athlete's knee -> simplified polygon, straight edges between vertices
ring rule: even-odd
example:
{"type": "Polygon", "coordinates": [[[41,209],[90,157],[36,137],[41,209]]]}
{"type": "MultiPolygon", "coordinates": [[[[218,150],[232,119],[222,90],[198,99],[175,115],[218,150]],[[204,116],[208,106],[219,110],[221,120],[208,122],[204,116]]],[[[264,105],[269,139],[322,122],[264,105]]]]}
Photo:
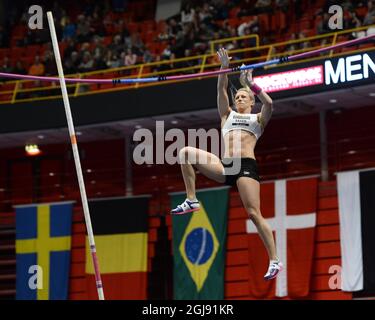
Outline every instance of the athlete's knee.
{"type": "Polygon", "coordinates": [[[194,163],[195,156],[196,152],[196,148],[194,148],[189,146],[185,146],[187,147],[183,147],[179,152],[179,156],[180,164],[194,163]]]}
{"type": "Polygon", "coordinates": [[[251,220],[255,223],[259,222],[259,221],[262,216],[259,208],[252,205],[246,205],[245,208],[249,217],[250,221],[251,220]]]}

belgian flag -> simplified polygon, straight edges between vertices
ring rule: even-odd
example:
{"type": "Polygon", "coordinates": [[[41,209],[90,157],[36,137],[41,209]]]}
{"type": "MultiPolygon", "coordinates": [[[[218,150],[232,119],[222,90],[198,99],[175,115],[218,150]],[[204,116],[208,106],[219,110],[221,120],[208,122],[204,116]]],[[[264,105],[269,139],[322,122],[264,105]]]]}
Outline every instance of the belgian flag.
{"type": "MultiPolygon", "coordinates": [[[[117,300],[130,299],[146,299],[147,289],[147,266],[148,220],[149,196],[138,196],[136,197],[128,197],[101,199],[94,199],[89,201],[90,212],[98,258],[105,296],[106,299],[113,299],[117,300]]],[[[94,272],[88,240],[86,238],[86,274],[88,299],[98,299],[94,272]]]]}

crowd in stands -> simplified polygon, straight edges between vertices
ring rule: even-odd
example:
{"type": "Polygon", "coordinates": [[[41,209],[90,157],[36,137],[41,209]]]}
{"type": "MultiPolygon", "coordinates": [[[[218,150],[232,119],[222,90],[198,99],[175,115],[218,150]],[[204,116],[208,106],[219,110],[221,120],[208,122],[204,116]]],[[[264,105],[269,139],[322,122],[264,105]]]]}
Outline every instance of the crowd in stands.
{"type": "MultiPolygon", "coordinates": [[[[163,23],[155,24],[160,26],[152,38],[147,41],[141,37],[140,28],[144,28],[141,22],[135,30],[129,30],[127,22],[122,19],[114,20],[112,12],[125,12],[130,1],[118,0],[109,1],[87,0],[77,15],[69,15],[69,8],[55,1],[52,8],[58,37],[64,45],[63,58],[65,73],[72,74],[125,66],[204,54],[209,52],[211,40],[256,34],[261,35],[261,44],[267,44],[275,41],[275,34],[264,29],[258,18],[260,14],[273,14],[278,11],[288,14],[292,12],[295,20],[303,16],[303,4],[311,1],[293,0],[202,0],[184,1],[181,12],[163,23]],[[236,17],[244,19],[237,27],[229,23],[230,12],[236,11],[236,17]],[[150,42],[157,42],[165,44],[159,52],[153,51],[150,42]],[[110,42],[104,40],[110,36],[110,42]]],[[[7,56],[0,61],[0,71],[36,75],[54,75],[56,71],[48,27],[37,31],[28,29],[22,39],[18,41],[17,46],[44,45],[42,55],[36,54],[33,63],[25,65],[20,61],[13,61],[7,56]]],[[[375,0],[358,1],[340,0],[326,0],[324,6],[314,14],[320,22],[311,26],[316,26],[315,34],[325,34],[333,31],[327,26],[329,18],[328,9],[332,4],[340,4],[345,10],[344,28],[346,29],[375,24],[375,0]],[[365,8],[361,17],[355,12],[360,7],[365,8]]],[[[286,40],[302,39],[307,36],[303,30],[289,30],[291,19],[287,16],[285,28],[286,40]]],[[[0,24],[0,48],[10,46],[10,31],[0,24]]],[[[287,50],[296,50],[311,47],[307,40],[301,44],[290,44],[287,50]]],[[[254,45],[254,43],[234,41],[228,44],[228,49],[235,49],[245,45],[254,45]]],[[[23,12],[18,22],[14,20],[11,24],[27,24],[28,14],[23,12]]],[[[172,66],[161,65],[154,68],[161,71],[172,66]]],[[[189,66],[191,62],[187,61],[183,66],[189,66]]],[[[16,13],[13,19],[17,19],[16,13]]]]}

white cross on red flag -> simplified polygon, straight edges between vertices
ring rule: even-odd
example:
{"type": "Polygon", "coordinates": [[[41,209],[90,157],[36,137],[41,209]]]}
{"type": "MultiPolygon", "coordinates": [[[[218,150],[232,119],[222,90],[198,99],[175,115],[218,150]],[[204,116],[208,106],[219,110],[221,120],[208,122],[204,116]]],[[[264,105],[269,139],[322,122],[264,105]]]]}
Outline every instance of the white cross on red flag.
{"type": "Polygon", "coordinates": [[[275,280],[266,281],[262,278],[267,269],[269,261],[267,253],[253,223],[249,219],[246,224],[249,244],[249,287],[250,297],[257,299],[264,298],[299,298],[307,296],[310,290],[310,282],[312,269],[316,221],[318,181],[316,177],[310,178],[283,180],[278,180],[268,183],[261,183],[261,211],[264,218],[266,218],[272,229],[276,243],[278,257],[284,263],[284,269],[275,280]]]}

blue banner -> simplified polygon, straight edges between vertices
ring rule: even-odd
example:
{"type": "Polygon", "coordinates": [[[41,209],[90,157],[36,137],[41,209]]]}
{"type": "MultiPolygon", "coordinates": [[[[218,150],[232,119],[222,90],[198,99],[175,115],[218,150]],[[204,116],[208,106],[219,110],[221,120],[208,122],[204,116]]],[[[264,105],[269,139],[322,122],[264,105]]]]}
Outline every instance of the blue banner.
{"type": "Polygon", "coordinates": [[[64,300],[68,298],[68,290],[70,263],[71,235],[73,202],[63,202],[65,203],[41,204],[37,204],[21,206],[16,206],[16,299],[25,300],[64,300]]]}

